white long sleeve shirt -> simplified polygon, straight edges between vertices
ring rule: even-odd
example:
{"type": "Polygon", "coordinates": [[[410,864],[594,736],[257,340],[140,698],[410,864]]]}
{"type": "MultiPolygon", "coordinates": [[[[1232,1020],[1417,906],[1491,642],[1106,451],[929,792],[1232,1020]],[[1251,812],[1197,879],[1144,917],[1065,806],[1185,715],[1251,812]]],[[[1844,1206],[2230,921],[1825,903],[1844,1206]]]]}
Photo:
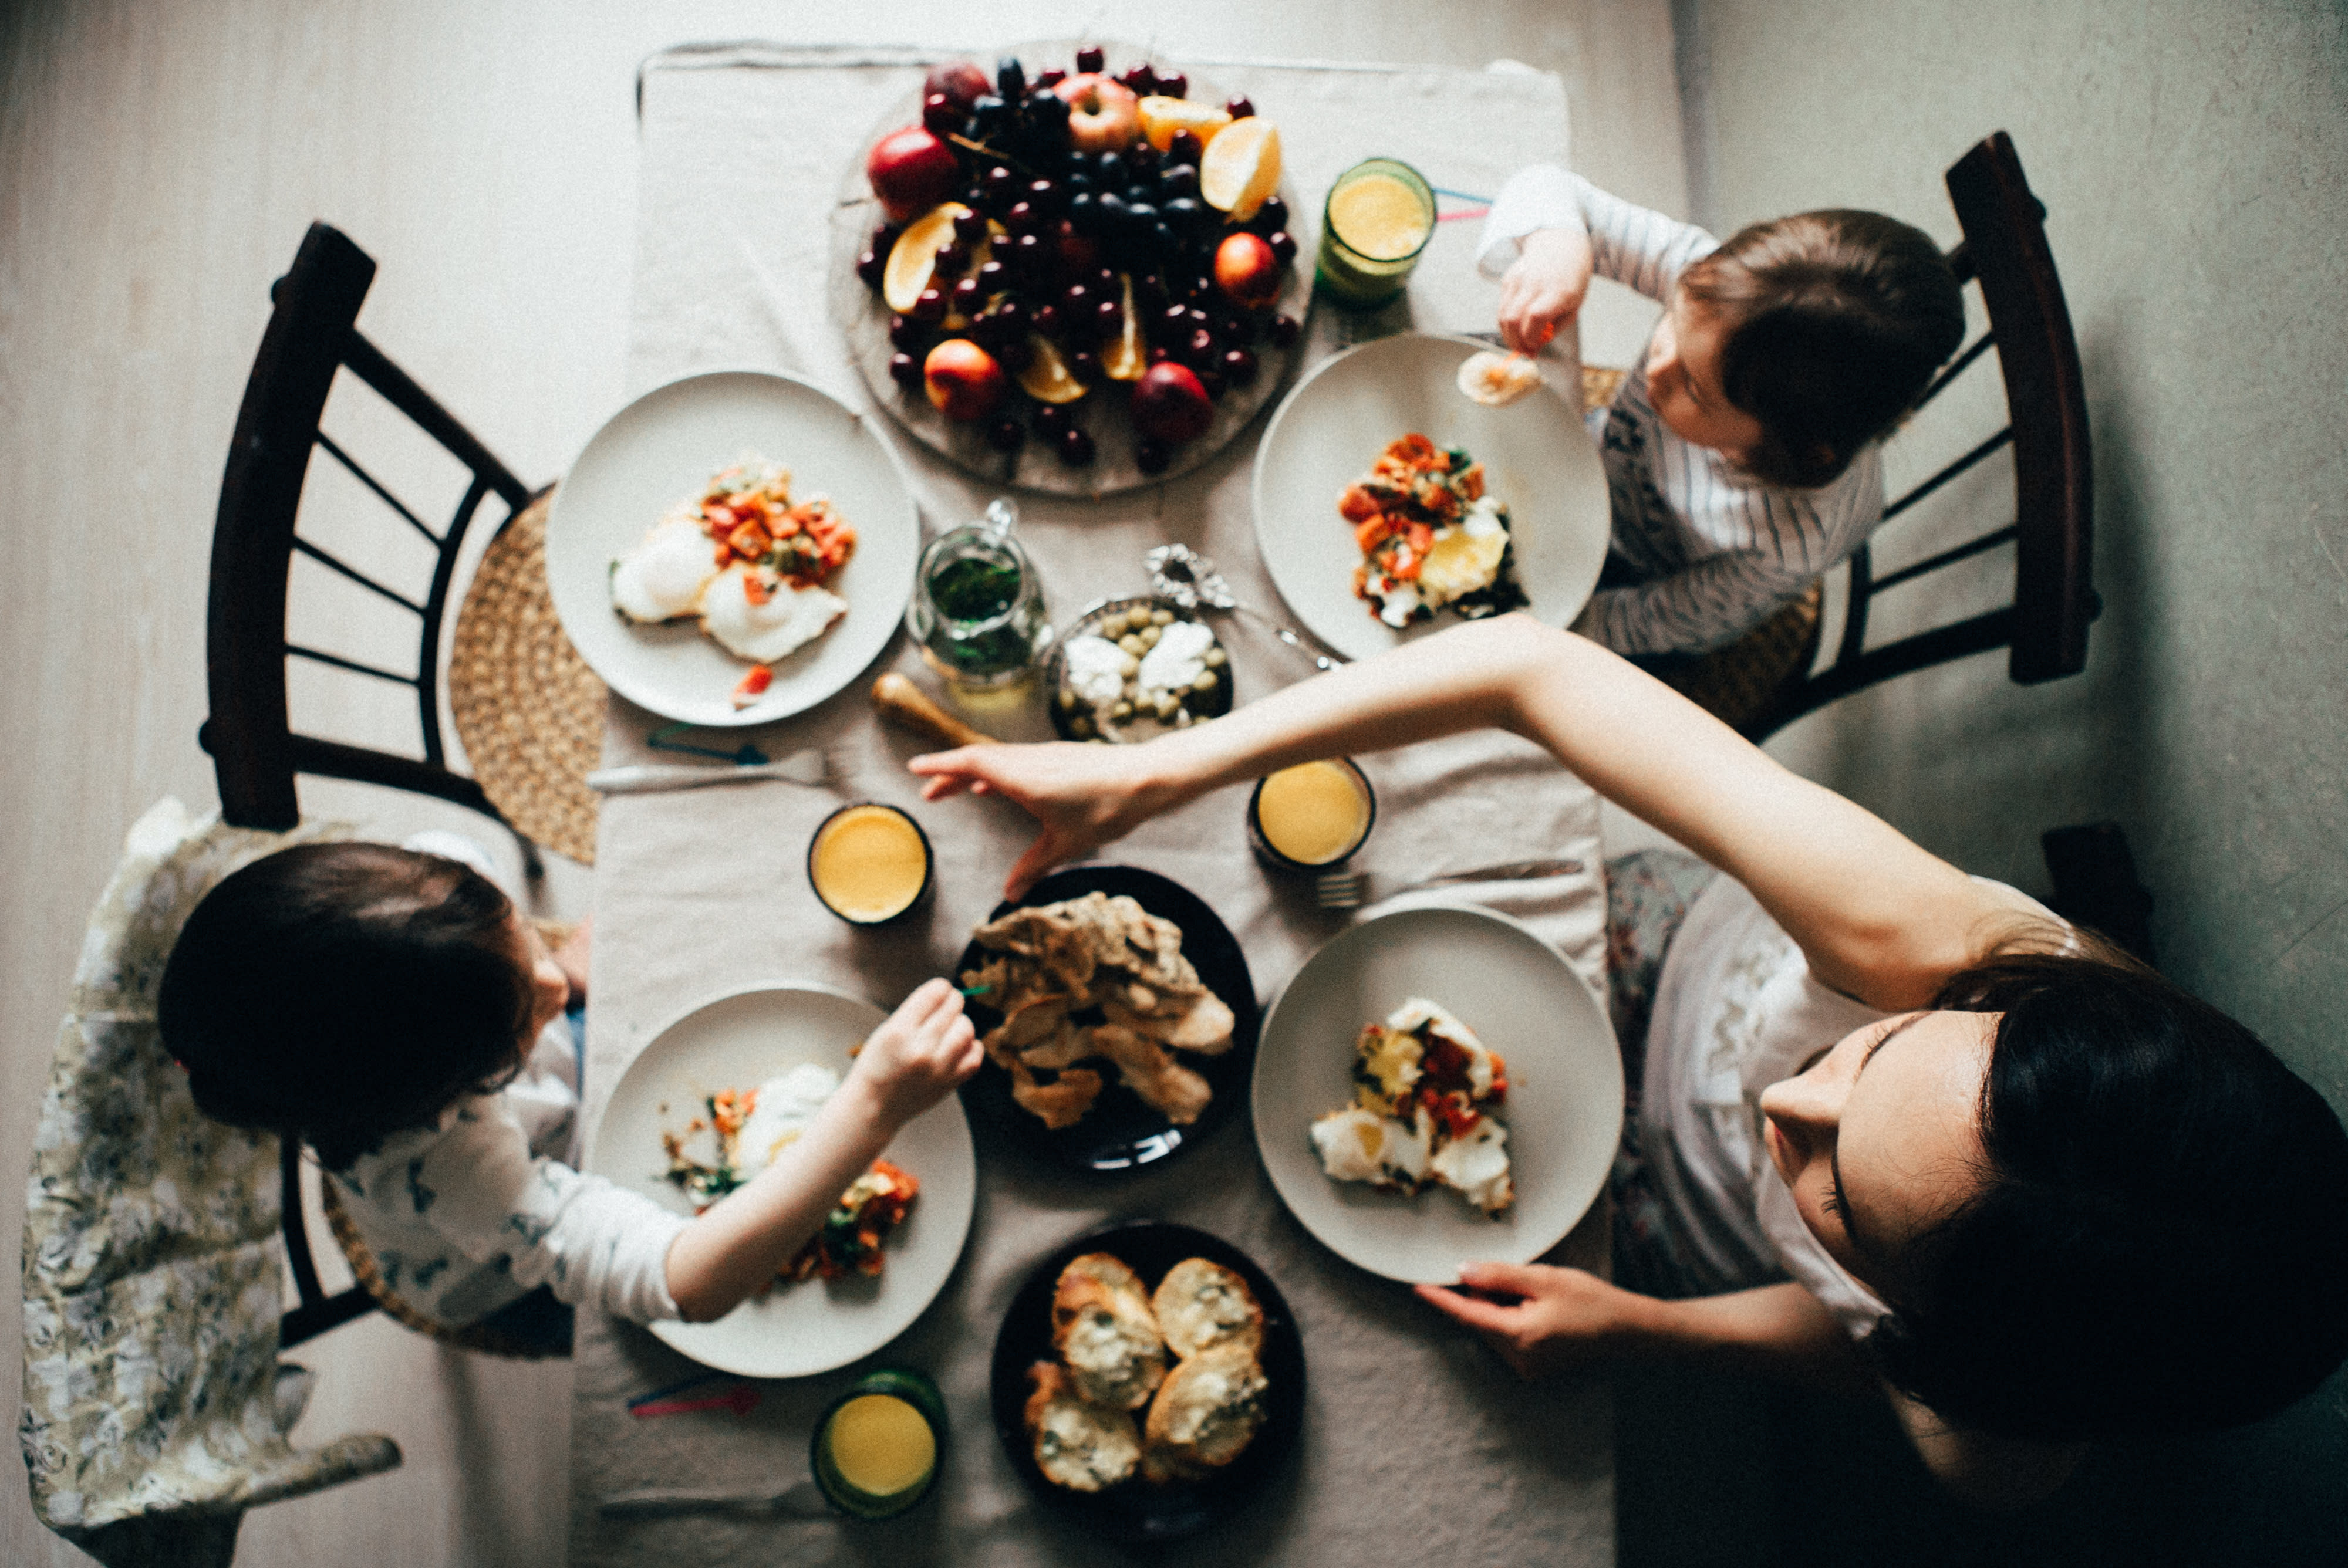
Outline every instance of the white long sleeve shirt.
{"type": "MultiPolygon", "coordinates": [[[[680,1317],[665,1284],[666,1252],[687,1221],[642,1195],[564,1163],[576,1140],[578,1064],[566,1020],[558,1019],[541,1034],[515,1082],[498,1094],[469,1097],[446,1109],[436,1126],[395,1132],[377,1149],[332,1174],[390,1290],[436,1321],[459,1325],[474,1322],[543,1284],[561,1300],[644,1323],[680,1317]]],[[[454,834],[433,832],[409,839],[407,847],[463,861],[495,877],[479,846],[454,834]]]]}
{"type": "MultiPolygon", "coordinates": [[[[1883,483],[1879,451],[1870,444],[1832,483],[1811,491],[1775,488],[1741,473],[1721,452],[1687,443],[1662,423],[1651,402],[1643,354],[1609,406],[1588,415],[1590,434],[1599,444],[1611,490],[1611,553],[1637,580],[1595,592],[1574,629],[1624,654],[1698,653],[1740,637],[1856,549],[1882,518],[1883,483]]],[[[1591,240],[1596,273],[1667,304],[1684,269],[1718,247],[1708,232],[1615,198],[1560,167],[1538,164],[1509,179],[1487,216],[1478,251],[1480,271],[1498,277],[1518,258],[1522,238],[1540,229],[1581,227],[1591,240]]]]}

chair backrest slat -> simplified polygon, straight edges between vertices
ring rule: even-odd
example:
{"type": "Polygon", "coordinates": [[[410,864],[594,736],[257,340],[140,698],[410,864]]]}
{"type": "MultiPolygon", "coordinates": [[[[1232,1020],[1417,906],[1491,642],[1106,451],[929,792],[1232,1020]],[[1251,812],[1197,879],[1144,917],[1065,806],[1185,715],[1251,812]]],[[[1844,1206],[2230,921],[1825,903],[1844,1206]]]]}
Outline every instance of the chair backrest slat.
{"type": "Polygon", "coordinates": [[[530,491],[469,431],[361,334],[353,330],[343,348],[343,364],[483,479],[516,511],[527,504],[530,491]]]}
{"type": "Polygon", "coordinates": [[[1887,522],[2010,443],[2013,436],[2013,426],[2008,425],[1912,488],[1883,509],[1882,520],[1887,522]]]}
{"type": "Polygon", "coordinates": [[[1955,562],[1997,548],[2013,540],[2017,531],[2012,524],[2004,528],[1975,538],[1925,559],[1907,566],[1874,580],[1872,586],[1873,591],[1881,591],[1914,578],[1928,575],[1955,562]]]}
{"type": "Polygon", "coordinates": [[[438,550],[444,543],[444,536],[435,533],[403,502],[385,487],[366,469],[322,430],[316,436],[316,442],[345,468],[396,512],[438,550]]]}
{"type": "Polygon", "coordinates": [[[418,683],[418,677],[387,671],[338,655],[288,642],[285,649],[287,654],[346,671],[412,687],[418,683]]]}
{"type": "Polygon", "coordinates": [[[1994,333],[1985,332],[1934,378],[1914,406],[1919,409],[1930,405],[1944,389],[1996,343],[1994,333]]]}
{"type": "Polygon", "coordinates": [[[328,551],[296,535],[293,540],[293,548],[325,566],[338,574],[420,617],[425,614],[425,605],[408,599],[344,562],[328,551]]]}

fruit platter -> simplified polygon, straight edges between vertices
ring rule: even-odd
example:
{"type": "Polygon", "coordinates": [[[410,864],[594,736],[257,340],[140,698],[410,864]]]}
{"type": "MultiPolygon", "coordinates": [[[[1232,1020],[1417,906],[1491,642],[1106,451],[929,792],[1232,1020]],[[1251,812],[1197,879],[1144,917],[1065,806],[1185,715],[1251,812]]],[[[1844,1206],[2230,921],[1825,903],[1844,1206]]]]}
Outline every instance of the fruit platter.
{"type": "Polygon", "coordinates": [[[956,58],[931,68],[917,97],[883,120],[846,177],[834,214],[831,305],[870,392],[923,444],[986,480],[1064,495],[1097,497],[1151,484],[1201,465],[1243,426],[1282,384],[1297,355],[1311,288],[1310,258],[1300,265],[1274,120],[1137,47],[1094,43],[1022,46],[993,64],[956,58]]]}

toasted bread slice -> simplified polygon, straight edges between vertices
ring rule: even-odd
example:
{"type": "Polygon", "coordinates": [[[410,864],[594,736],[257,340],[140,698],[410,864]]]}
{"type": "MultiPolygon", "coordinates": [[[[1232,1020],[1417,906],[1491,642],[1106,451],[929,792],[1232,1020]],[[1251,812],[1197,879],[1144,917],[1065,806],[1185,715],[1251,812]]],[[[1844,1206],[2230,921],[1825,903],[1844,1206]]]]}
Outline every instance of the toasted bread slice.
{"type": "Polygon", "coordinates": [[[1133,1418],[1127,1410],[1096,1404],[1082,1398],[1067,1370],[1056,1362],[1037,1362],[1028,1372],[1035,1388],[1025,1407],[1025,1420],[1037,1466],[1052,1483],[1078,1491],[1097,1491],[1127,1480],[1135,1471],[1141,1450],[1133,1418]]]}
{"type": "Polygon", "coordinates": [[[1231,1345],[1256,1355],[1262,1344],[1263,1313],[1241,1276],[1203,1258],[1192,1257],[1177,1264],[1165,1276],[1152,1297],[1152,1310],[1167,1344],[1176,1356],[1187,1359],[1217,1346],[1231,1345]]]}
{"type": "Polygon", "coordinates": [[[1138,1279],[1121,1261],[1102,1253],[1080,1256],[1065,1269],[1056,1283],[1053,1306],[1054,1344],[1085,1398],[1128,1410],[1144,1406],[1165,1377],[1167,1360],[1163,1342],[1138,1279]]]}
{"type": "Polygon", "coordinates": [[[1251,1441],[1262,1419],[1266,1378],[1253,1351],[1235,1345],[1214,1348],[1182,1362],[1165,1380],[1148,1411],[1145,1431],[1150,1449],[1166,1450],[1158,1464],[1162,1469],[1172,1463],[1219,1468],[1231,1462],[1251,1441]]]}

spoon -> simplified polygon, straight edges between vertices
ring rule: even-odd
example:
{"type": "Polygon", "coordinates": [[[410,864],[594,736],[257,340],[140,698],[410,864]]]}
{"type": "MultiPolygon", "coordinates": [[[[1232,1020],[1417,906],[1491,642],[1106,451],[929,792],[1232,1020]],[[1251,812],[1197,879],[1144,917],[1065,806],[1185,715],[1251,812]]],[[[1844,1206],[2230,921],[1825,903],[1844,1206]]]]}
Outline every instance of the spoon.
{"type": "Polygon", "coordinates": [[[1339,668],[1345,661],[1317,653],[1294,632],[1253,609],[1238,603],[1214,563],[1187,545],[1173,543],[1152,548],[1144,558],[1154,590],[1187,610],[1207,608],[1251,616],[1271,630],[1279,640],[1311,658],[1317,670],[1327,671],[1339,668]]]}

